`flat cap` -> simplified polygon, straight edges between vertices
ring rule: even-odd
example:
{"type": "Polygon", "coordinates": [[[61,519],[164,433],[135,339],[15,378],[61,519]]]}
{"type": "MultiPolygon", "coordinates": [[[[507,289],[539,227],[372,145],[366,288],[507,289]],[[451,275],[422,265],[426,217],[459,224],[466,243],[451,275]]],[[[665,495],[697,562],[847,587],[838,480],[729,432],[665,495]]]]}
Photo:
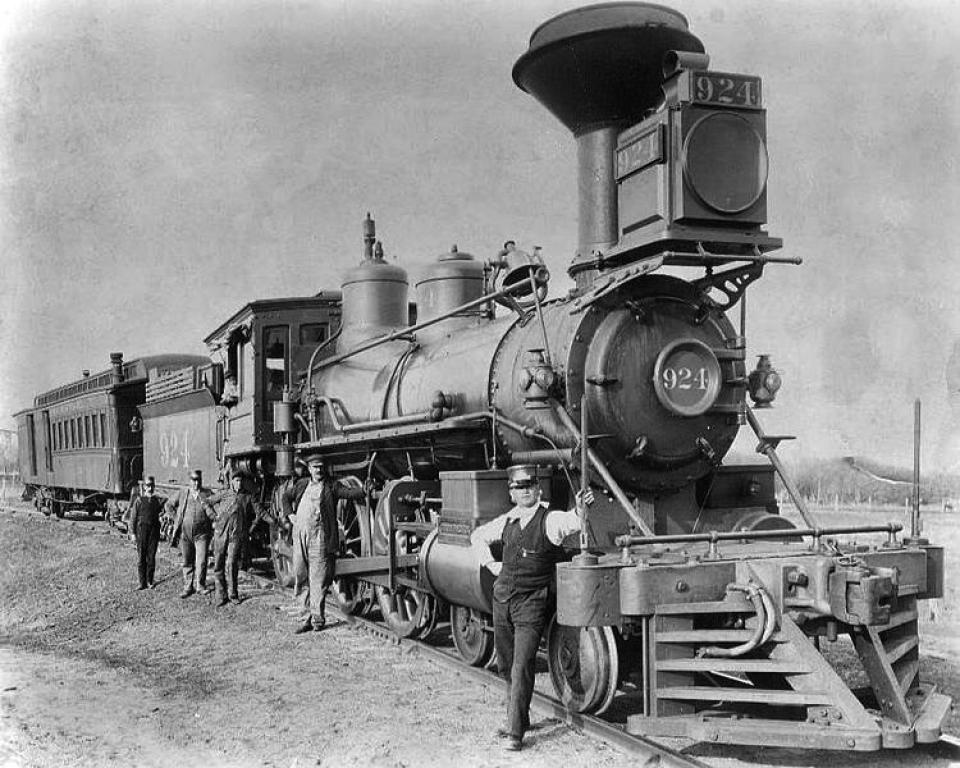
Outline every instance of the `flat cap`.
{"type": "Polygon", "coordinates": [[[321,465],[321,466],[325,464],[325,458],[323,454],[317,453],[313,453],[304,457],[303,460],[307,466],[314,465],[321,465]]]}
{"type": "Polygon", "coordinates": [[[511,465],[507,470],[509,487],[513,488],[533,485],[538,483],[537,472],[537,466],[532,464],[511,465]]]}

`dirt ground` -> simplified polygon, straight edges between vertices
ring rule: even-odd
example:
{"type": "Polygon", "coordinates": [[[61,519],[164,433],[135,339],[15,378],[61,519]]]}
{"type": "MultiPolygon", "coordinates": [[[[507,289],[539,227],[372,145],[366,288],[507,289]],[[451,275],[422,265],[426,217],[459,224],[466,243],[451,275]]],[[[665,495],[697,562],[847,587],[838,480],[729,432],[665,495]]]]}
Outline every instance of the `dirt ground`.
{"type": "MultiPolygon", "coordinates": [[[[505,753],[493,735],[502,718],[501,693],[426,658],[340,623],[319,634],[293,635],[285,594],[243,582],[243,603],[215,609],[213,595],[179,600],[180,574],[170,550],[162,543],[155,590],[136,592],[134,545],[98,521],[47,519],[25,507],[0,514],[0,766],[265,766],[409,766],[551,766],[605,768],[637,766],[637,759],[539,716],[522,753],[505,753]]],[[[737,751],[738,760],[727,750],[697,752],[712,766],[822,765],[837,755],[751,749],[737,751]]],[[[960,751],[939,745],[906,752],[842,757],[843,765],[944,766],[960,763],[960,751]]],[[[945,681],[949,694],[960,696],[960,659],[946,654],[925,661],[920,673],[945,681]]],[[[954,715],[951,731],[960,736],[954,715]]]]}

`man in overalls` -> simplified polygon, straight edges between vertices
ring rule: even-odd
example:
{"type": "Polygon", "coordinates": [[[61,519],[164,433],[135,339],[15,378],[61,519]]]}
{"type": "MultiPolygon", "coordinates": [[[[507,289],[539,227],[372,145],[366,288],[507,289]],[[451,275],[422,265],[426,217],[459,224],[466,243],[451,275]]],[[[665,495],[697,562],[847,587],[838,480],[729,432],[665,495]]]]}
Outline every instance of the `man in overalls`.
{"type": "MultiPolygon", "coordinates": [[[[496,576],[493,592],[494,638],[500,674],[509,685],[506,726],[498,731],[498,736],[507,739],[506,749],[514,751],[521,750],[524,733],[529,727],[529,708],[533,693],[537,651],[542,633],[554,609],[552,591],[557,563],[564,558],[561,542],[569,535],[580,531],[581,525],[576,509],[550,511],[547,504],[541,501],[536,465],[516,465],[507,469],[510,498],[514,505],[510,510],[474,530],[471,542],[481,566],[486,567],[496,576]],[[502,563],[494,560],[489,546],[498,540],[503,544],[502,563]]],[[[592,492],[586,491],[584,503],[593,503],[592,492]]]]}
{"type": "Polygon", "coordinates": [[[300,607],[298,633],[323,630],[325,623],[325,599],[334,577],[336,557],[339,546],[339,530],[336,507],[338,499],[366,499],[365,488],[352,488],[342,482],[326,476],[322,455],[314,454],[306,458],[310,480],[303,489],[296,510],[293,531],[294,598],[300,607]]]}

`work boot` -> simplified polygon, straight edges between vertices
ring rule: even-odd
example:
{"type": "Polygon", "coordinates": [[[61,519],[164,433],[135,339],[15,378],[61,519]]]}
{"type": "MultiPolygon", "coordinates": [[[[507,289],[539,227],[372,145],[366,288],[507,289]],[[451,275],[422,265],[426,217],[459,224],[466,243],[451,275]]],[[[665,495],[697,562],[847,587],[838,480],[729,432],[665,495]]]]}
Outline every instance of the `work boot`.
{"type": "Polygon", "coordinates": [[[136,589],[136,591],[140,591],[148,589],[147,585],[143,584],[145,585],[139,585],[136,589]]]}
{"type": "Polygon", "coordinates": [[[180,593],[179,597],[184,600],[194,594],[194,591],[191,587],[190,589],[186,589],[180,593]]]}
{"type": "Polygon", "coordinates": [[[309,619],[299,626],[294,630],[294,634],[300,634],[309,632],[313,631],[314,627],[311,621],[309,619]]]}
{"type": "Polygon", "coordinates": [[[522,738],[520,737],[510,736],[503,748],[508,751],[522,751],[522,738]]]}
{"type": "Polygon", "coordinates": [[[218,602],[216,607],[222,607],[228,605],[230,601],[229,600],[226,596],[222,596],[218,602]]]}
{"type": "Polygon", "coordinates": [[[239,595],[233,595],[229,598],[232,603],[239,605],[242,601],[239,595]]]}
{"type": "Polygon", "coordinates": [[[214,592],[214,588],[205,585],[201,585],[199,589],[199,594],[206,595],[214,592]]]}

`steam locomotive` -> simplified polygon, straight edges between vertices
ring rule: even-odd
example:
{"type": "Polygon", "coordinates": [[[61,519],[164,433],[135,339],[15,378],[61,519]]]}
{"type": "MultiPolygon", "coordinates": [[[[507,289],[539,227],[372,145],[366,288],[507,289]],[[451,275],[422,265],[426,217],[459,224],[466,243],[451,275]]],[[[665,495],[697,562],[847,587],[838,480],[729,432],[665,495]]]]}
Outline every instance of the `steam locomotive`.
{"type": "Polygon", "coordinates": [[[633,2],[590,6],[562,14],[538,27],[513,69],[513,79],[572,131],[578,146],[579,243],[568,273],[576,286],[563,298],[549,298],[544,260],[509,243],[485,261],[453,248],[415,276],[413,302],[407,270],[386,260],[370,214],[363,222],[363,258],[334,292],[250,302],[205,338],[216,364],[191,364],[148,383],[141,408],[144,471],[172,490],[197,466],[210,478],[237,471],[257,498],[262,520],[255,535],[282,582],[290,578],[290,542],[277,511],[280,491],[300,453],[321,453],[334,476],[371,489],[365,502],[340,501],[341,552],[334,589],[343,610],[357,615],[377,611],[400,637],[426,637],[447,615],[458,653],[473,666],[491,663],[491,586],[469,547],[471,531],[507,508],[506,466],[537,464],[542,493],[555,507],[571,505],[578,487],[592,486],[597,502],[582,511],[586,530],[557,569],[557,613],[545,637],[550,674],[558,694],[573,712],[602,713],[620,699],[630,732],[726,743],[854,750],[903,748],[937,739],[951,700],[919,678],[918,601],[943,595],[943,550],[916,536],[899,537],[900,525],[825,528],[815,521],[781,465],[776,448],[785,437],[765,434],[755,412],[774,401],[781,379],[766,356],[747,372],[745,294],[767,265],[800,261],[774,254],[783,243],[766,232],[766,126],[760,77],[717,71],[682,15],[662,6],[633,2]],[[832,664],[830,647],[840,634],[850,635],[870,687],[856,694],[832,664]],[[749,465],[723,463],[741,427],[755,431],[761,458],[749,465]],[[774,485],[777,474],[804,518],[799,528],[780,514],[774,485]],[[839,535],[882,534],[882,544],[843,545],[839,535]]]}

